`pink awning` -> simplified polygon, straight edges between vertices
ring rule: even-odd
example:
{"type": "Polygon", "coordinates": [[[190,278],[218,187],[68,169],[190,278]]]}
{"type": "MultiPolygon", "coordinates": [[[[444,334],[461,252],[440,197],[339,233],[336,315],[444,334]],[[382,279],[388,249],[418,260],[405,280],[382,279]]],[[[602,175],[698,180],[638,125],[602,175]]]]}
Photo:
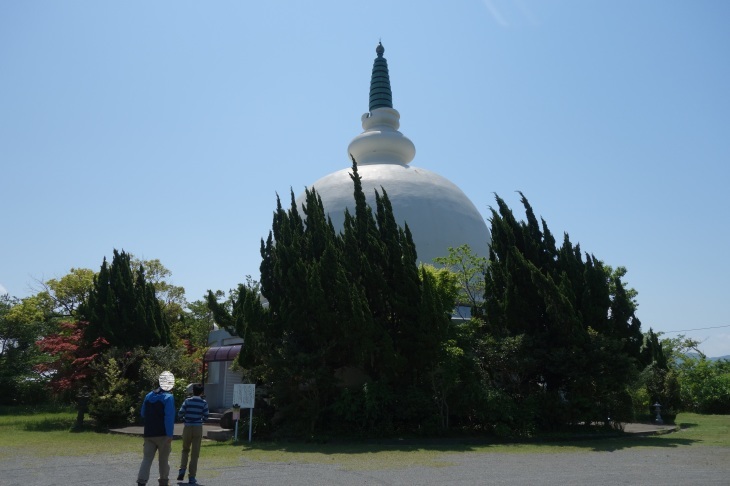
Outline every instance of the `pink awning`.
{"type": "Polygon", "coordinates": [[[236,345],[232,345],[217,347],[210,347],[204,356],[204,362],[209,362],[232,361],[236,358],[240,351],[242,346],[240,343],[236,345]]]}

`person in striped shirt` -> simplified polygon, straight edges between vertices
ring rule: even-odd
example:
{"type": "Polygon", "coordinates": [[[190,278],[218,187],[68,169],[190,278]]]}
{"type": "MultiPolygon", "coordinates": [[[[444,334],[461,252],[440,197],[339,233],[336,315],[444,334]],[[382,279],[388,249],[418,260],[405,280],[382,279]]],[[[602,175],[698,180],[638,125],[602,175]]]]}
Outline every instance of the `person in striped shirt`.
{"type": "Polygon", "coordinates": [[[186,399],[183,403],[178,412],[178,417],[185,422],[182,436],[183,442],[181,458],[181,463],[177,480],[183,480],[188,466],[188,456],[190,456],[189,467],[189,484],[197,484],[196,476],[197,472],[197,464],[199,456],[203,432],[203,422],[208,419],[209,413],[208,405],[206,401],[202,396],[204,390],[203,385],[197,383],[193,385],[193,396],[186,399]]]}

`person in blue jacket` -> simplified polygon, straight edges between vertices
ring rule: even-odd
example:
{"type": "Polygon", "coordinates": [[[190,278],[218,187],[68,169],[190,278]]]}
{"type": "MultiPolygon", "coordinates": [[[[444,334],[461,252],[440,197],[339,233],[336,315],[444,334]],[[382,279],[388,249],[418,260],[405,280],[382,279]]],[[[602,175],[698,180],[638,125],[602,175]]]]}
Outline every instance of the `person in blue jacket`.
{"type": "Polygon", "coordinates": [[[147,394],[141,408],[141,415],[144,421],[144,438],[143,459],[138,474],[137,485],[146,485],[149,479],[151,466],[154,460],[155,454],[159,452],[159,485],[164,486],[169,485],[169,459],[174,432],[175,409],[174,398],[170,391],[174,386],[174,375],[168,371],[164,371],[159,378],[159,387],[147,394]]]}

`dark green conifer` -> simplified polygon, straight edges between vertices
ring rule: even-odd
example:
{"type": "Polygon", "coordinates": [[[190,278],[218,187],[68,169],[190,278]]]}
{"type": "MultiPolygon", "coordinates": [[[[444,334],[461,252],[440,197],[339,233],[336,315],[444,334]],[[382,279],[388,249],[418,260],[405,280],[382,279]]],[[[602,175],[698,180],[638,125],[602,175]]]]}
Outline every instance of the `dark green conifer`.
{"type": "Polygon", "coordinates": [[[131,348],[136,346],[149,347],[169,344],[170,340],[169,324],[156,297],[154,286],[145,280],[144,271],[141,266],[134,275],[132,270],[130,255],[123,251],[115,250],[111,265],[104,259],[99,273],[95,279],[93,288],[87,301],[79,307],[79,317],[90,322],[85,331],[85,339],[90,342],[102,337],[114,347],[131,348]]]}
{"type": "MultiPolygon", "coordinates": [[[[612,275],[593,255],[587,255],[584,262],[580,246],[572,244],[566,233],[560,250],[555,248],[555,241],[543,219],[541,228],[527,199],[521,193],[521,200],[526,212],[527,222],[518,222],[502,199],[496,196],[497,209],[492,209],[492,238],[484,304],[486,324],[485,329],[500,348],[509,349],[510,343],[520,343],[518,359],[513,362],[513,376],[520,376],[521,384],[512,388],[515,398],[529,396],[543,403],[537,410],[542,425],[552,425],[575,421],[605,420],[610,412],[615,418],[625,411],[625,388],[636,370],[635,363],[641,341],[640,324],[633,314],[634,308],[631,297],[625,290],[620,276],[612,275]]],[[[492,365],[496,371],[501,367],[492,365]]]]}

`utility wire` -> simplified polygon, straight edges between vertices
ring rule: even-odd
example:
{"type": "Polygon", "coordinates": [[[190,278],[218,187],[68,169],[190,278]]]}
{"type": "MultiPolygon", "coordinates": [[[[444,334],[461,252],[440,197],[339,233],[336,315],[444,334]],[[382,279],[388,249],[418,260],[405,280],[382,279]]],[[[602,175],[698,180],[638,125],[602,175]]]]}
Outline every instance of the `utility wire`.
{"type": "Polygon", "coordinates": [[[670,333],[683,332],[694,331],[712,329],[723,328],[730,327],[730,325],[723,325],[721,326],[717,326],[701,328],[691,329],[682,330],[668,331],[663,331],[663,333],[670,333]]]}

